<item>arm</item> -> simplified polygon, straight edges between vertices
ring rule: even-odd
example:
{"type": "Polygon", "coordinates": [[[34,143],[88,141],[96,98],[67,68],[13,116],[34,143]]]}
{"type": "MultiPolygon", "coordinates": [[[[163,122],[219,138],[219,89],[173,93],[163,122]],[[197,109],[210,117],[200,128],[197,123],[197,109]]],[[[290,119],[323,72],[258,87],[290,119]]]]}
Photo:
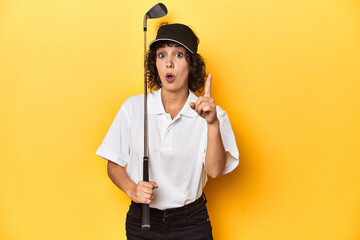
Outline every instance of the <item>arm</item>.
{"type": "Polygon", "coordinates": [[[223,171],[225,167],[226,161],[226,155],[225,151],[221,137],[220,130],[220,124],[218,118],[217,119],[216,105],[214,100],[211,96],[211,80],[212,76],[209,73],[206,83],[205,90],[205,94],[197,99],[196,103],[190,103],[190,107],[195,110],[198,114],[200,116],[206,120],[208,128],[207,150],[205,160],[205,168],[207,173],[210,177],[215,178],[219,176],[223,171]]]}
{"type": "Polygon", "coordinates": [[[158,187],[155,182],[147,182],[141,181],[136,185],[129,177],[123,167],[111,161],[108,161],[107,170],[109,177],[115,185],[119,188],[132,200],[137,203],[142,203],[151,204],[153,197],[153,191],[158,187]]]}
{"type": "Polygon", "coordinates": [[[208,132],[207,147],[205,161],[205,168],[207,173],[210,177],[215,178],[219,177],[223,171],[225,167],[226,161],[226,155],[225,151],[221,137],[220,130],[219,121],[217,118],[214,123],[210,124],[208,124],[208,132]]]}

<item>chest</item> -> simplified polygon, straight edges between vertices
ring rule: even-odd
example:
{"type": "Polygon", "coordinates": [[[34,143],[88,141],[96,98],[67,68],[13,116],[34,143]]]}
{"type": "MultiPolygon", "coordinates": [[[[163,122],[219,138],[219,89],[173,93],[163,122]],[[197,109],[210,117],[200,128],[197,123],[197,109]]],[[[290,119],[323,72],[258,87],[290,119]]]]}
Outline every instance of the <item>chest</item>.
{"type": "MultiPolygon", "coordinates": [[[[207,128],[206,121],[198,117],[188,117],[182,116],[178,118],[172,119],[169,114],[164,114],[160,115],[148,115],[148,141],[150,153],[155,153],[175,157],[180,154],[183,157],[190,157],[204,153],[206,147],[207,137],[207,128]]],[[[142,153],[143,149],[144,136],[143,135],[143,122],[134,122],[131,128],[132,136],[132,149],[137,152],[142,153]]]]}

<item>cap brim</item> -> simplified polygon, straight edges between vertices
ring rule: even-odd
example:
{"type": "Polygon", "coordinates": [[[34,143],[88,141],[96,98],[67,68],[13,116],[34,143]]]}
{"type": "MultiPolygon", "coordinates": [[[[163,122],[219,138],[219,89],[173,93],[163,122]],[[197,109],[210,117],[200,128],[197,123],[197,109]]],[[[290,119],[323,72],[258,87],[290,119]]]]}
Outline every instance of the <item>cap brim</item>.
{"type": "Polygon", "coordinates": [[[186,46],[182,43],[176,40],[168,38],[161,38],[153,40],[149,45],[150,50],[151,48],[151,46],[155,43],[159,41],[170,41],[175,42],[179,44],[185,48],[193,54],[194,54],[194,51],[191,50],[186,46]]]}

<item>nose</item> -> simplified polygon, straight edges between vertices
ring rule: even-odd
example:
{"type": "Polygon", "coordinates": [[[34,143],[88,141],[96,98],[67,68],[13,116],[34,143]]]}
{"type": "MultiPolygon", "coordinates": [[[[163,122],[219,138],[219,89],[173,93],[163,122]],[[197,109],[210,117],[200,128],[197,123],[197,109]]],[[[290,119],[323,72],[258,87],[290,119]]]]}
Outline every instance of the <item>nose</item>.
{"type": "Polygon", "coordinates": [[[169,68],[173,68],[174,67],[172,58],[167,58],[166,67],[169,68]]]}

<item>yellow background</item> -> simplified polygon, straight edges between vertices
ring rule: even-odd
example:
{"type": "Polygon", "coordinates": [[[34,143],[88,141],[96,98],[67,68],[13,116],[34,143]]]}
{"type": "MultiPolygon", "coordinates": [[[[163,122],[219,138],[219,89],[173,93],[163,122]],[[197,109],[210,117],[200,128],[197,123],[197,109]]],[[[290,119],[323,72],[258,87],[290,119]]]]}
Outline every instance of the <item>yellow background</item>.
{"type": "MultiPolygon", "coordinates": [[[[209,182],[205,190],[209,201],[208,205],[216,239],[243,240],[360,240],[360,125],[360,2],[356,0],[258,0],[224,1],[163,0],[170,13],[161,20],[148,20],[148,42],[154,38],[156,26],[162,21],[186,23],[193,28],[201,40],[199,51],[207,60],[207,71],[213,74],[213,96],[216,102],[228,112],[236,137],[240,153],[240,165],[234,172],[209,182]]],[[[85,0],[1,0],[0,5],[0,150],[0,240],[41,239],[125,239],[124,223],[129,201],[126,195],[114,186],[106,175],[106,161],[94,154],[121,105],[128,96],[143,93],[143,42],[142,21],[145,13],[157,1],[85,0]]]]}

